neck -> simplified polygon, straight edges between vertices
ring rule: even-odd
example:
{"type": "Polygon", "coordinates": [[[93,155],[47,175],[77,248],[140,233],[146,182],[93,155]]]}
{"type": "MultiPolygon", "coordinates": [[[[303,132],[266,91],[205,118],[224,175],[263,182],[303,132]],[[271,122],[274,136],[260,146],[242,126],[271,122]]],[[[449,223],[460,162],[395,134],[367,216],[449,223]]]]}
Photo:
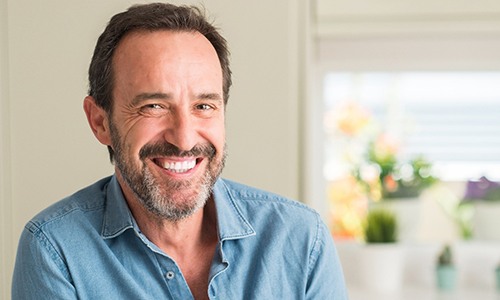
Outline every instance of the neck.
{"type": "Polygon", "coordinates": [[[188,249],[198,247],[217,239],[215,205],[212,199],[209,199],[206,205],[187,218],[177,221],[172,221],[161,219],[147,211],[144,208],[138,201],[133,201],[134,204],[128,204],[136,221],[143,234],[152,242],[165,252],[172,256],[176,252],[185,253],[188,249]]]}
{"type": "Polygon", "coordinates": [[[143,234],[152,242],[170,256],[177,257],[200,249],[208,245],[213,245],[218,239],[217,232],[215,203],[211,197],[204,207],[199,209],[190,216],[184,219],[176,221],[161,218],[147,210],[136,197],[126,183],[124,183],[118,172],[118,179],[128,205],[134,218],[143,234]]]}

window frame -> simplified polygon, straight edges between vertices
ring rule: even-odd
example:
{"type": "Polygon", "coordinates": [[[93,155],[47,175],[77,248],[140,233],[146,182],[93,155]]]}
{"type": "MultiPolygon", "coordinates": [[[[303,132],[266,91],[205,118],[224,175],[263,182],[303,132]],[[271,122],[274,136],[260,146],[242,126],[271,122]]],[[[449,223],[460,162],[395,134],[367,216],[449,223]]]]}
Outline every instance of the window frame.
{"type": "Polygon", "coordinates": [[[323,143],[324,135],[322,126],[323,114],[323,78],[330,71],[340,72],[387,71],[451,71],[500,71],[500,31],[498,32],[451,34],[446,33],[436,34],[432,33],[403,35],[399,34],[377,34],[317,36],[312,45],[312,49],[309,60],[312,64],[309,69],[308,94],[310,99],[315,99],[306,106],[304,119],[305,123],[305,163],[305,197],[314,208],[318,210],[326,222],[330,221],[330,206],[327,200],[326,189],[327,184],[323,174],[323,160],[324,154],[323,143]]]}

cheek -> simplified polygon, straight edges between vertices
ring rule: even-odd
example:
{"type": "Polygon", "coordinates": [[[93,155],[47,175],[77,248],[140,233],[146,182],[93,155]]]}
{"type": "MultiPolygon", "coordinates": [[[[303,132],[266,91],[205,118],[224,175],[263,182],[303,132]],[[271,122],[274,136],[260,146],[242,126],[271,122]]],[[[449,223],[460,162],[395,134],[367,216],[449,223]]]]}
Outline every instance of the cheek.
{"type": "Polygon", "coordinates": [[[158,127],[154,122],[147,120],[142,120],[133,124],[133,126],[126,128],[123,136],[123,141],[128,149],[133,155],[138,157],[141,148],[145,145],[152,142],[160,136],[161,136],[161,130],[157,129],[158,127]]]}
{"type": "Polygon", "coordinates": [[[218,152],[223,152],[225,144],[226,137],[225,132],[225,127],[223,122],[219,123],[217,123],[213,126],[211,128],[209,132],[207,133],[209,142],[213,144],[216,148],[218,152]]]}

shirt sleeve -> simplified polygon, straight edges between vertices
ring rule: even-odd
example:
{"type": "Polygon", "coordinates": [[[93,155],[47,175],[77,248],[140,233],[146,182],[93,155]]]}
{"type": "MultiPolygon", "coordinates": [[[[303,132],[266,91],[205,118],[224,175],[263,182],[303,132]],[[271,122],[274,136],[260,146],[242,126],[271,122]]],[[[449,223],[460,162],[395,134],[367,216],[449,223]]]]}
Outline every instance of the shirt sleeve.
{"type": "Polygon", "coordinates": [[[348,299],[348,296],[341,265],[337,252],[334,245],[333,239],[328,229],[318,215],[317,232],[317,237],[310,256],[309,270],[308,275],[306,291],[306,299],[322,299],[341,300],[348,299]]]}
{"type": "Polygon", "coordinates": [[[21,236],[17,252],[12,285],[12,299],[21,299],[25,300],[34,299],[77,299],[74,287],[71,282],[71,278],[64,262],[53,246],[42,231],[28,225],[24,230],[21,236]]]}

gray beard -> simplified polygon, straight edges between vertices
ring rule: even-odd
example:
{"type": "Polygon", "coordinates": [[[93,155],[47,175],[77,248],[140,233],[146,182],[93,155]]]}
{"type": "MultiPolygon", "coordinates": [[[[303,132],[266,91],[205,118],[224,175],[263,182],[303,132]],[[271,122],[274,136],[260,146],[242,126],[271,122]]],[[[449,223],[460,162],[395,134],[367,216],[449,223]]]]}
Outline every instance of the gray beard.
{"type": "Polygon", "coordinates": [[[182,203],[177,202],[174,198],[170,197],[168,191],[181,189],[194,190],[196,187],[190,182],[164,182],[165,187],[157,183],[157,181],[145,166],[142,169],[141,176],[134,176],[130,179],[128,174],[122,171],[117,161],[117,166],[126,183],[131,189],[139,201],[146,210],[160,219],[175,222],[179,221],[188,217],[195,213],[199,209],[204,207],[211,194],[213,185],[215,181],[207,171],[198,189],[198,193],[193,195],[190,200],[184,198],[182,203]]]}
{"type": "MultiPolygon", "coordinates": [[[[215,161],[216,158],[215,149],[212,145],[199,147],[208,161],[207,168],[204,175],[195,181],[181,180],[177,181],[165,180],[154,177],[144,162],[144,158],[141,156],[142,166],[141,170],[135,169],[132,161],[125,157],[126,150],[114,125],[110,121],[110,127],[115,155],[115,164],[127,186],[130,188],[141,205],[150,213],[161,220],[166,220],[172,222],[177,222],[186,218],[192,215],[201,208],[203,208],[211,195],[213,187],[225,164],[226,154],[225,149],[220,162],[215,161]],[[183,199],[175,199],[175,192],[184,191],[183,199]]],[[[157,147],[151,146],[148,148],[155,148],[156,152],[162,152],[162,149],[167,148],[171,151],[178,151],[182,156],[182,151],[172,149],[173,145],[168,144],[157,147]]]]}

